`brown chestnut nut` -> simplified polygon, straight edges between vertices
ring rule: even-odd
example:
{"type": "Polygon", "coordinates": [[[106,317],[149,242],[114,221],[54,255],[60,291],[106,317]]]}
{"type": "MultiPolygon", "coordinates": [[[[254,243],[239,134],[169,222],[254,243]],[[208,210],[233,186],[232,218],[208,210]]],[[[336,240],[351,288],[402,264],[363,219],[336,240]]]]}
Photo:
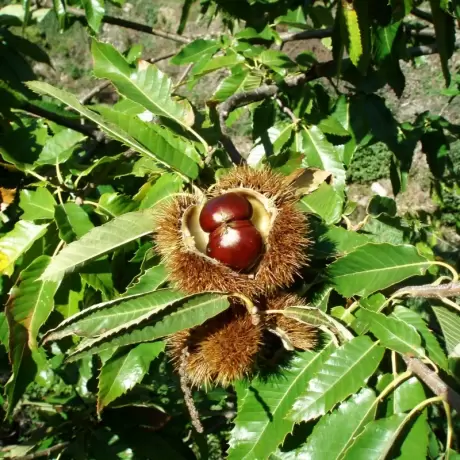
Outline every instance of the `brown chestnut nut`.
{"type": "Polygon", "coordinates": [[[200,225],[205,232],[210,233],[217,229],[222,224],[240,220],[249,220],[252,215],[252,207],[249,201],[243,196],[232,192],[213,198],[207,202],[201,211],[199,219],[200,225]]]}
{"type": "Polygon", "coordinates": [[[211,233],[207,247],[207,255],[236,270],[243,271],[252,267],[261,255],[263,250],[263,241],[260,233],[249,220],[240,220],[228,223],[220,226],[211,233]]]}

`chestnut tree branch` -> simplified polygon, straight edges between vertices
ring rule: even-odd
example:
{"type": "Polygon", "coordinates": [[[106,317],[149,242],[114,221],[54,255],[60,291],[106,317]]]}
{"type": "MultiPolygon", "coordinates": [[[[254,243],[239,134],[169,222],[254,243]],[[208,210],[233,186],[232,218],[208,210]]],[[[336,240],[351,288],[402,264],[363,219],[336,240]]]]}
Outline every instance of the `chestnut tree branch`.
{"type": "Polygon", "coordinates": [[[409,370],[411,371],[430,388],[433,393],[443,398],[448,403],[451,408],[456,410],[460,415],[460,395],[442,380],[437,373],[432,370],[422,362],[419,358],[405,356],[401,356],[407,365],[409,370]]]}
{"type": "Polygon", "coordinates": [[[325,29],[307,30],[299,32],[289,33],[288,32],[279,34],[283,43],[300,40],[316,39],[320,39],[325,38],[332,36],[333,28],[323,28],[325,29]]]}
{"type": "MultiPolygon", "coordinates": [[[[105,23],[115,25],[129,29],[153,35],[179,43],[186,44],[190,43],[193,39],[180,35],[153,28],[148,25],[108,15],[104,15],[101,22],[105,23]]],[[[67,7],[67,12],[81,19],[86,21],[86,16],[85,11],[77,8],[67,7]]]]}
{"type": "Polygon", "coordinates": [[[408,286],[400,289],[396,291],[393,295],[398,297],[405,295],[409,295],[413,297],[434,298],[447,297],[451,297],[460,296],[460,282],[452,282],[444,284],[436,285],[432,285],[408,286]]]}

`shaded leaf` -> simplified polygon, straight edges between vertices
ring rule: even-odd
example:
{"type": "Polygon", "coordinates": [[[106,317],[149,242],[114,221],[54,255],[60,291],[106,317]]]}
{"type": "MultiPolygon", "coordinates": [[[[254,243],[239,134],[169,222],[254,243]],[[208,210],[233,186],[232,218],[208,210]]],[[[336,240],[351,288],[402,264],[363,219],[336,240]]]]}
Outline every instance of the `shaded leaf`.
{"type": "Polygon", "coordinates": [[[84,140],[86,136],[76,131],[66,128],[56,134],[46,142],[42,150],[34,164],[37,165],[52,165],[64,163],[70,158],[77,144],[84,140]]]}
{"type": "Polygon", "coordinates": [[[168,279],[168,274],[165,266],[161,264],[156,266],[155,266],[148,269],[133,283],[129,286],[123,296],[128,296],[141,294],[154,291],[163,285],[168,279]]]}
{"type": "Polygon", "coordinates": [[[0,344],[1,344],[5,347],[7,352],[9,349],[9,332],[7,320],[6,316],[4,312],[0,312],[0,344]]]}
{"type": "Polygon", "coordinates": [[[84,209],[73,202],[68,202],[64,204],[56,206],[54,218],[59,231],[59,237],[68,244],[74,240],[79,239],[94,227],[88,215],[84,210],[84,209]]]}
{"type": "Polygon", "coordinates": [[[431,263],[419,254],[415,247],[408,245],[402,245],[398,246],[385,243],[381,244],[369,243],[340,258],[329,266],[328,271],[338,293],[346,297],[350,297],[354,295],[367,296],[372,293],[392,285],[412,276],[423,274],[431,263]]]}
{"type": "Polygon", "coordinates": [[[160,353],[164,351],[165,346],[165,342],[142,343],[129,350],[123,349],[116,352],[103,366],[99,376],[97,410],[99,414],[104,407],[126,392],[133,388],[136,384],[141,382],[144,376],[148,371],[150,364],[160,353]]]}
{"type": "Polygon", "coordinates": [[[154,228],[152,214],[146,211],[139,211],[128,213],[116,218],[101,226],[94,228],[83,236],[81,239],[70,244],[55,256],[52,261],[43,274],[43,279],[53,280],[58,279],[66,273],[68,273],[88,262],[97,258],[153,232],[154,228]]]}
{"type": "Polygon", "coordinates": [[[449,11],[445,11],[442,7],[439,0],[430,0],[430,4],[433,17],[433,21],[436,34],[436,42],[441,61],[442,69],[446,84],[446,86],[450,86],[451,79],[448,60],[451,58],[455,48],[455,25],[453,16],[449,11]]]}
{"type": "Polygon", "coordinates": [[[353,338],[354,339],[346,343],[334,352],[324,364],[315,377],[310,381],[306,390],[306,395],[297,399],[289,416],[290,419],[296,422],[307,421],[325,414],[337,404],[361,388],[369,377],[375,372],[384,354],[384,349],[374,342],[367,336],[353,338]]]}

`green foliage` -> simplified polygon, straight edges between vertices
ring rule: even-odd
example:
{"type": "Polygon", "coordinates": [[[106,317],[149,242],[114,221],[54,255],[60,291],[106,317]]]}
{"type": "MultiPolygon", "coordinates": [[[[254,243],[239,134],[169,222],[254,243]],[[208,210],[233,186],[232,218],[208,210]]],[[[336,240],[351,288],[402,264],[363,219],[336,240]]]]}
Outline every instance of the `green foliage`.
{"type": "MultiPolygon", "coordinates": [[[[0,297],[0,416],[5,419],[0,431],[0,458],[131,458],[292,459],[455,458],[460,446],[453,433],[460,432],[459,408],[445,404],[444,384],[451,396],[459,392],[460,324],[458,301],[458,248],[444,239],[445,225],[459,227],[459,124],[445,115],[421,110],[408,120],[394,114],[395,99],[406,93],[406,78],[415,57],[436,51],[440,58],[439,74],[447,86],[442,97],[456,99],[460,93],[460,77],[451,71],[459,1],[363,0],[308,2],[297,0],[215,0],[171,2],[181,13],[166,33],[156,21],[161,8],[150,6],[146,25],[121,19],[123,0],[56,0],[42,8],[27,0],[0,8],[0,297]],[[237,163],[245,161],[253,169],[267,167],[287,177],[309,167],[323,178],[302,185],[297,206],[308,217],[310,245],[307,250],[309,261],[286,290],[302,297],[307,305],[293,305],[282,311],[253,311],[250,300],[236,292],[182,292],[173,284],[152,240],[158,213],[171,197],[199,197],[237,163]],[[167,353],[170,335],[217,320],[237,297],[243,301],[264,330],[262,341],[278,351],[258,357],[255,373],[226,387],[190,388],[181,362],[172,363],[167,353]],[[117,91],[116,102],[93,95],[89,101],[62,80],[57,86],[43,69],[55,64],[40,45],[41,33],[71,30],[79,26],[90,48],[93,75],[117,91]],[[398,194],[407,190],[416,147],[425,156],[432,182],[430,192],[437,209],[432,215],[410,209],[404,215],[398,205],[398,194]],[[169,66],[151,60],[139,43],[121,52],[100,35],[104,23],[145,32],[145,41],[170,40],[177,44],[169,66]],[[265,318],[275,315],[318,330],[317,344],[309,351],[294,350],[282,329],[274,330],[265,318]],[[365,210],[348,200],[348,184],[371,182],[390,177],[395,198],[373,196],[365,210]],[[296,55],[285,44],[309,36],[321,39],[334,58],[326,63],[317,50],[296,55]],[[199,11],[213,28],[189,35],[190,21],[199,11]],[[408,371],[408,360],[431,365],[438,373],[408,371]],[[191,428],[199,417],[204,427],[204,435],[191,428]],[[451,277],[454,291],[444,295],[451,277]],[[418,300],[427,289],[436,293],[418,300]]],[[[60,45],[46,38],[52,56],[69,47],[64,37],[60,45]]],[[[186,276],[207,276],[191,267],[186,276]]]]}

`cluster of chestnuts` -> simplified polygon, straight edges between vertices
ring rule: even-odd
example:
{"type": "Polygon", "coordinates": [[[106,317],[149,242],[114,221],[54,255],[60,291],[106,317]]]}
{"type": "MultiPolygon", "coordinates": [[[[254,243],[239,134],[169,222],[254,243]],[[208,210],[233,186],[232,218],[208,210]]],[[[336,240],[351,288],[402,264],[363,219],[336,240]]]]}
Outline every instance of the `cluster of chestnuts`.
{"type": "MultiPolygon", "coordinates": [[[[250,299],[261,312],[279,310],[295,305],[305,305],[305,300],[282,291],[291,285],[299,271],[307,262],[308,232],[306,217],[297,207],[298,195],[293,179],[267,169],[255,170],[248,167],[235,167],[206,192],[176,196],[163,206],[156,217],[156,246],[169,272],[170,281],[181,290],[190,293],[216,291],[242,295],[250,299]]],[[[313,327],[280,314],[262,316],[263,320],[255,324],[240,298],[234,296],[229,309],[199,326],[175,334],[168,339],[170,355],[178,368],[185,348],[188,355],[185,370],[193,385],[228,384],[254,372],[266,344],[267,331],[275,332],[289,341],[294,348],[305,349],[311,348],[316,344],[317,332],[313,327]]]]}

